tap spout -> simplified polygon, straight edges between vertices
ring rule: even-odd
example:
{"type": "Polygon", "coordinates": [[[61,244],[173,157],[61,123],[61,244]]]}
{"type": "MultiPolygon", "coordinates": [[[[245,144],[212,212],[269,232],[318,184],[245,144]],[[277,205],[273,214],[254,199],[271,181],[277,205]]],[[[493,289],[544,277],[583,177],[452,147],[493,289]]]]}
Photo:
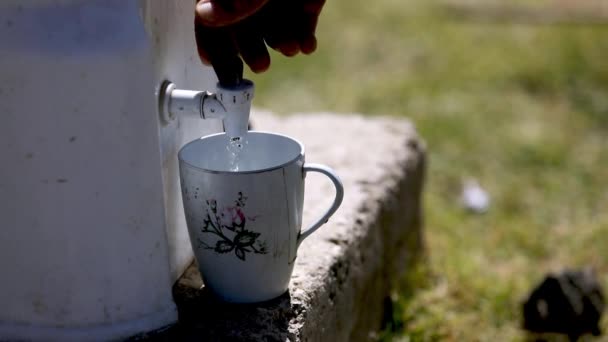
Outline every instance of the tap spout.
{"type": "Polygon", "coordinates": [[[178,115],[183,116],[194,116],[203,119],[207,119],[214,118],[222,120],[225,132],[231,138],[243,136],[247,132],[251,105],[254,93],[254,83],[248,80],[243,80],[237,85],[229,86],[217,85],[217,89],[215,93],[204,91],[177,89],[173,83],[165,82],[162,87],[160,94],[159,110],[162,114],[163,120],[168,123],[174,120],[178,115]]]}

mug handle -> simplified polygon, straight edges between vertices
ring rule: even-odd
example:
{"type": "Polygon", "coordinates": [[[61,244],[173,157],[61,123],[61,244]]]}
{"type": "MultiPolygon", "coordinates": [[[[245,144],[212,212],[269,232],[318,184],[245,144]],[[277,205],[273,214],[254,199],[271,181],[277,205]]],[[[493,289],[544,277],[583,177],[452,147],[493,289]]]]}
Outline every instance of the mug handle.
{"type": "Polygon", "coordinates": [[[334,214],[341,204],[343,199],[344,191],[343,185],[340,179],[332,169],[324,165],[318,164],[306,163],[303,167],[303,171],[306,175],[307,172],[318,172],[323,174],[329,178],[332,181],[336,191],[335,197],[333,202],[329,209],[314,223],[307,229],[299,234],[296,248],[298,248],[302,241],[309,236],[320,227],[328,221],[330,217],[334,214]]]}

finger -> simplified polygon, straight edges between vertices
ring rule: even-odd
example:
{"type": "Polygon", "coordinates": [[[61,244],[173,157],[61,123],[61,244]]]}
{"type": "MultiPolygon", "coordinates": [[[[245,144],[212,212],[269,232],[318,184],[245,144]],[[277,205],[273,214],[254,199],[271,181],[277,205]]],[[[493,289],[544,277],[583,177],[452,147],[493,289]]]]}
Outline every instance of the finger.
{"type": "Polygon", "coordinates": [[[311,35],[304,38],[301,38],[299,43],[300,49],[302,53],[307,55],[312,53],[316,50],[317,46],[317,41],[315,35],[311,35]]]}
{"type": "Polygon", "coordinates": [[[317,27],[319,17],[322,9],[325,3],[325,0],[303,0],[304,2],[302,5],[302,12],[300,27],[302,28],[302,32],[304,36],[314,35],[317,27]]]}
{"type": "Polygon", "coordinates": [[[276,29],[267,34],[266,35],[265,40],[268,46],[286,56],[291,57],[297,55],[300,51],[300,45],[294,34],[289,35],[285,33],[287,29],[276,29]]]}
{"type": "Polygon", "coordinates": [[[259,14],[251,18],[261,25],[261,29],[264,39],[268,46],[288,57],[294,56],[300,52],[300,45],[298,39],[298,35],[295,27],[299,26],[296,13],[298,13],[297,6],[291,1],[274,1],[269,3],[259,14]]]}
{"type": "Polygon", "coordinates": [[[294,40],[289,40],[282,42],[278,45],[276,49],[284,55],[288,57],[292,57],[296,55],[300,52],[300,45],[298,41],[294,40]]]}
{"type": "Polygon", "coordinates": [[[325,3],[325,0],[303,0],[303,11],[310,14],[314,14],[318,17],[321,12],[323,7],[325,3]]]}
{"type": "Polygon", "coordinates": [[[199,57],[203,65],[207,66],[211,66],[211,62],[210,59],[205,51],[199,48],[198,51],[199,57]]]}
{"type": "Polygon", "coordinates": [[[300,29],[298,34],[301,51],[305,54],[309,54],[315,51],[317,46],[317,41],[315,35],[319,16],[326,0],[304,0],[302,7],[302,15],[298,26],[300,29]]]}
{"type": "Polygon", "coordinates": [[[270,57],[264,41],[259,32],[252,26],[248,24],[240,25],[235,38],[236,44],[241,56],[246,64],[248,65],[253,72],[258,73],[266,71],[270,65],[270,57]]]}
{"type": "Polygon", "coordinates": [[[272,34],[267,34],[265,40],[268,46],[286,56],[291,57],[297,55],[300,51],[300,43],[293,36],[289,37],[272,34]]]}
{"type": "Polygon", "coordinates": [[[220,27],[230,25],[240,21],[252,15],[265,5],[268,0],[201,0],[196,6],[196,14],[202,23],[207,26],[214,27],[220,27]]]}

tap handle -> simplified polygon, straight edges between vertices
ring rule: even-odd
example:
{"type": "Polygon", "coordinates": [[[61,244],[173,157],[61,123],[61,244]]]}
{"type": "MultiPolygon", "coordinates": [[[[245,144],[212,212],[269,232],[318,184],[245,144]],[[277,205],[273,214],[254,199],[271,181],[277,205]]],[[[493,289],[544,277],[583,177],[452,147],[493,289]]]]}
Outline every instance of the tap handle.
{"type": "Polygon", "coordinates": [[[212,64],[215,72],[218,78],[219,84],[224,87],[229,88],[236,87],[242,83],[243,77],[243,72],[244,68],[242,60],[236,55],[231,58],[222,58],[212,59],[212,64]]]}

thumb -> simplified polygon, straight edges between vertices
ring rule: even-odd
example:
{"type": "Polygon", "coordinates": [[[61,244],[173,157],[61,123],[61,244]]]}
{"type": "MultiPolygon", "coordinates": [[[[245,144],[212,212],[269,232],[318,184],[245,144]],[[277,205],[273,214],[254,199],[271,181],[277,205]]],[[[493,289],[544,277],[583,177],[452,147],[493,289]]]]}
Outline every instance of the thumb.
{"type": "Polygon", "coordinates": [[[210,27],[219,27],[229,25],[237,22],[248,17],[258,11],[268,0],[201,0],[196,6],[196,14],[201,23],[210,27]]]}

